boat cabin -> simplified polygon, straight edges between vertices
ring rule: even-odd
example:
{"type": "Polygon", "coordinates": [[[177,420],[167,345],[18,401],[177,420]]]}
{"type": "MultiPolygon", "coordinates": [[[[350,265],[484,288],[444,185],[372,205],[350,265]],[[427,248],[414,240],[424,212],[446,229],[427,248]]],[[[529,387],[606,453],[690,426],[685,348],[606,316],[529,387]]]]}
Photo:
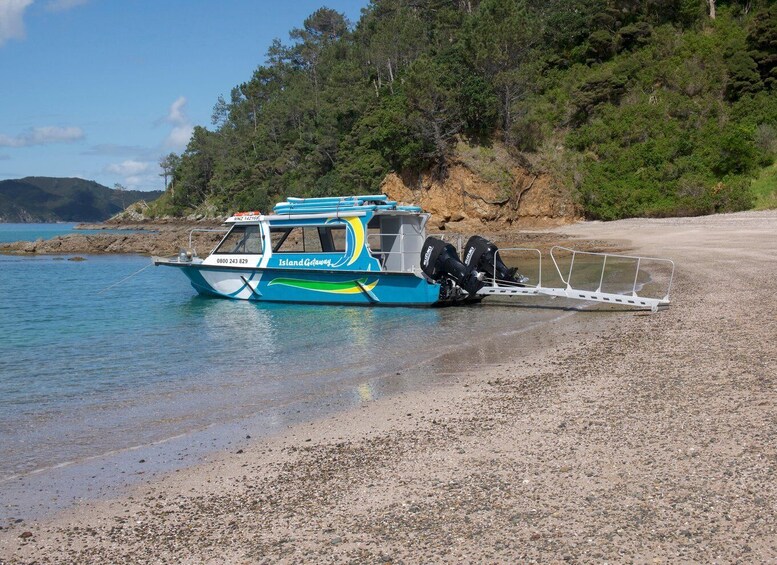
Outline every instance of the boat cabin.
{"type": "Polygon", "coordinates": [[[205,263],[244,265],[269,268],[329,269],[358,271],[409,272],[420,273],[418,258],[426,236],[425,227],[429,216],[416,206],[402,206],[382,194],[339,198],[292,198],[275,206],[272,214],[264,215],[259,212],[238,212],[225,222],[232,227],[210,256],[206,259],[205,263]]]}

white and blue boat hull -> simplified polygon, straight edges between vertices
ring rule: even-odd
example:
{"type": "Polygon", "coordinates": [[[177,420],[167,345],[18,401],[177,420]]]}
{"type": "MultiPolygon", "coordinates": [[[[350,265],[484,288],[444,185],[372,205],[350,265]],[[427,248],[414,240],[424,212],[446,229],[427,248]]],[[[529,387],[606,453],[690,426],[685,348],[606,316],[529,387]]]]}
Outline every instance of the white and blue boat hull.
{"type": "Polygon", "coordinates": [[[167,265],[178,266],[189,279],[194,289],[201,294],[227,298],[274,302],[318,303],[327,304],[430,306],[440,301],[440,284],[406,273],[396,273],[344,271],[306,271],[287,269],[268,269],[234,268],[168,262],[167,265]]]}
{"type": "Polygon", "coordinates": [[[420,251],[425,238],[425,226],[428,216],[415,206],[401,206],[381,194],[338,198],[291,199],[275,206],[273,214],[265,215],[258,212],[239,212],[226,221],[231,230],[204,260],[186,253],[169,259],[155,258],[155,264],[181,268],[199,294],[256,301],[337,304],[428,306],[441,302],[442,284],[423,274],[420,264],[420,251]]]}

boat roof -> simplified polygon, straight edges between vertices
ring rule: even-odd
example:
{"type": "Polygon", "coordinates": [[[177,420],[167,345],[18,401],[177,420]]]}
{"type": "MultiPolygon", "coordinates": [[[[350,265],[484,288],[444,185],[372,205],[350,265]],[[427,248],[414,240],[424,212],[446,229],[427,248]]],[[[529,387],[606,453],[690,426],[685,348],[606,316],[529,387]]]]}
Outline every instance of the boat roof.
{"type": "Polygon", "coordinates": [[[307,198],[301,198],[289,197],[286,201],[275,204],[272,215],[262,215],[259,211],[249,212],[239,212],[227,219],[225,223],[235,223],[256,222],[264,220],[272,220],[305,219],[321,217],[360,216],[369,212],[403,214],[417,214],[422,212],[421,208],[417,206],[401,205],[394,201],[388,199],[387,195],[354,195],[354,196],[307,198]]]}

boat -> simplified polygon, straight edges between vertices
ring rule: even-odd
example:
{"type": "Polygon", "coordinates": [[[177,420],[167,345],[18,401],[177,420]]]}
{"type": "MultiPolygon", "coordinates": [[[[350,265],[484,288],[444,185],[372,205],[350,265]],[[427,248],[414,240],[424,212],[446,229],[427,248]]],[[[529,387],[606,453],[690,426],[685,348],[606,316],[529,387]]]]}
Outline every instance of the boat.
{"type": "MultiPolygon", "coordinates": [[[[299,303],[397,306],[431,306],[479,302],[490,296],[511,297],[554,296],[656,310],[669,304],[668,286],[665,294],[656,298],[639,295],[640,265],[647,259],[637,257],[637,271],[632,288],[626,292],[602,292],[607,259],[628,257],[552,248],[551,256],[565,287],[548,287],[541,284],[541,253],[539,273],[534,282],[503,262],[506,250],[479,236],[472,236],[461,250],[440,235],[427,235],[426,228],[430,215],[417,206],[403,205],[382,194],[316,198],[290,198],[274,206],[272,213],[264,214],[259,211],[236,212],[225,221],[226,233],[213,250],[204,258],[198,256],[192,245],[192,231],[188,248],[169,258],[153,257],[154,265],[178,268],[187,276],[195,290],[202,295],[257,301],[299,303]],[[572,287],[572,267],[580,253],[604,257],[599,289],[583,290],[572,287]],[[572,264],[565,277],[554,253],[560,250],[571,251],[572,264]]],[[[540,253],[536,250],[511,249],[516,251],[540,253]]]]}

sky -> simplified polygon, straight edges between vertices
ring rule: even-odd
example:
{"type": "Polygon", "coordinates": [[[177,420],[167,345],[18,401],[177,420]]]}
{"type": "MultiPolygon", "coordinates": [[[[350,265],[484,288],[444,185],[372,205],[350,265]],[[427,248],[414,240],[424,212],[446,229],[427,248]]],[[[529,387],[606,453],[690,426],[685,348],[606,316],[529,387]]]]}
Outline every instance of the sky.
{"type": "Polygon", "coordinates": [[[130,0],[0,0],[0,180],[32,176],[81,177],[112,187],[117,183],[129,189],[162,190],[164,186],[158,159],[171,152],[182,153],[195,125],[211,127],[211,113],[220,94],[228,100],[231,88],[250,79],[254,70],[265,61],[266,52],[275,37],[288,44],[288,32],[323,5],[343,13],[354,23],[369,0],[130,0]]]}

